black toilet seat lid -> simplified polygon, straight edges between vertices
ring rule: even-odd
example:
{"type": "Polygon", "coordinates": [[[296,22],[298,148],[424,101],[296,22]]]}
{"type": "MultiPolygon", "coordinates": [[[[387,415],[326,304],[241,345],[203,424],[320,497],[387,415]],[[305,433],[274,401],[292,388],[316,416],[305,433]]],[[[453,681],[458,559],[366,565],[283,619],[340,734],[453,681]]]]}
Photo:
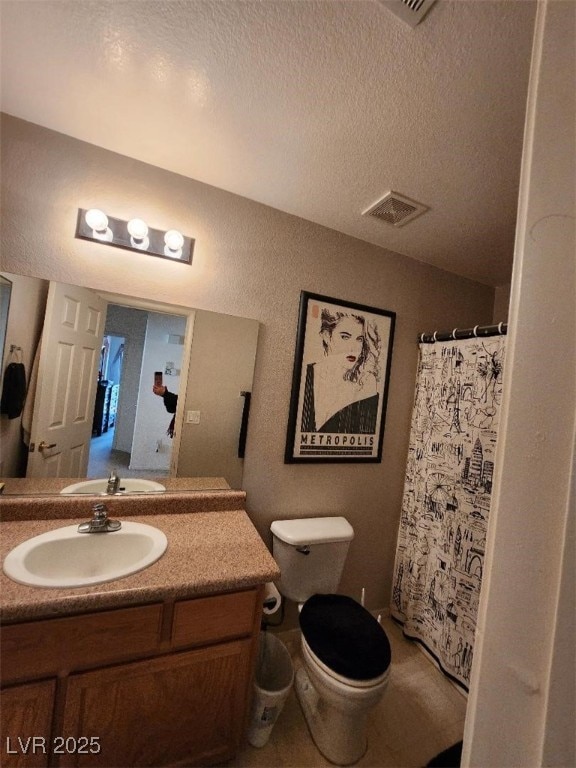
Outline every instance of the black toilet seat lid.
{"type": "Polygon", "coordinates": [[[367,680],[379,677],[388,669],[391,661],[391,650],[387,636],[380,624],[366,609],[353,599],[344,595],[328,594],[316,594],[309,598],[302,607],[299,619],[303,635],[313,653],[330,669],[342,676],[354,680],[367,680]]]}

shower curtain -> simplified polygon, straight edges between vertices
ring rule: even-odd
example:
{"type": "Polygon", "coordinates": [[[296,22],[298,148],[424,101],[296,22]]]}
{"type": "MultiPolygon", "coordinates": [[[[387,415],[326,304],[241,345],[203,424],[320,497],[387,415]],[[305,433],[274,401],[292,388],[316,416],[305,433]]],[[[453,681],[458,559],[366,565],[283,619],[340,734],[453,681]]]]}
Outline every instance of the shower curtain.
{"type": "Polygon", "coordinates": [[[478,602],[483,570],[487,523],[489,514],[502,387],[505,336],[421,344],[402,509],[394,571],[391,613],[402,624],[405,635],[419,641],[436,660],[442,670],[467,691],[473,653],[478,602]]]}

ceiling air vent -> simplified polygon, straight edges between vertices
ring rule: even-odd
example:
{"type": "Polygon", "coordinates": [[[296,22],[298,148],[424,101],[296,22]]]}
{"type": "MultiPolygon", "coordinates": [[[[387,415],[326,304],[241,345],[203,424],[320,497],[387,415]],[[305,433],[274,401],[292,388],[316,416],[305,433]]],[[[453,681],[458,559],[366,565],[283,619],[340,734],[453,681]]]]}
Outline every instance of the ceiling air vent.
{"type": "Polygon", "coordinates": [[[364,211],[362,215],[368,215],[379,219],[396,227],[402,226],[428,210],[427,206],[409,199],[395,192],[390,191],[381,199],[364,211]]]}
{"type": "Polygon", "coordinates": [[[422,20],[436,0],[380,0],[380,2],[399,18],[413,27],[417,26],[422,20]]]}

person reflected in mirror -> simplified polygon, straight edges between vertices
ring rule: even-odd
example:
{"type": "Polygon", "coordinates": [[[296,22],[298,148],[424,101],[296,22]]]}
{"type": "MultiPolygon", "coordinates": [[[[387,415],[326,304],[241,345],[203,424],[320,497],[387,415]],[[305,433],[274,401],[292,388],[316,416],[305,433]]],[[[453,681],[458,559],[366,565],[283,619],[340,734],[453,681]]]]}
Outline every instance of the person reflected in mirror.
{"type": "Polygon", "coordinates": [[[374,434],[376,430],[379,400],[378,385],[380,377],[380,362],[381,340],[377,327],[362,315],[351,312],[332,311],[322,307],[320,321],[320,334],[324,355],[321,360],[307,365],[302,412],[302,432],[374,434]]]}
{"type": "MultiPolygon", "coordinates": [[[[177,408],[178,399],[178,395],[170,392],[165,385],[153,385],[153,392],[154,394],[163,398],[164,405],[168,413],[175,414],[177,408]]],[[[171,421],[166,434],[172,439],[174,435],[175,423],[175,415],[171,418],[171,421]]]]}

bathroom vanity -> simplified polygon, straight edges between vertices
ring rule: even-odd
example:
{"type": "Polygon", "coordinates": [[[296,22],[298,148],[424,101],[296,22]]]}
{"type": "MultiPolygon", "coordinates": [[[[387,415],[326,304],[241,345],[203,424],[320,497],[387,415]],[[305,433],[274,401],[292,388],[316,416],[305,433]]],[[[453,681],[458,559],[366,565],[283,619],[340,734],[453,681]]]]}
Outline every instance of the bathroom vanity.
{"type": "MultiPolygon", "coordinates": [[[[159,527],[169,539],[166,553],[149,568],[116,581],[77,589],[43,589],[17,584],[1,574],[2,600],[2,764],[8,766],[133,766],[206,765],[227,760],[235,755],[245,732],[261,615],[263,583],[278,578],[278,568],[243,509],[182,512],[182,496],[171,494],[180,501],[173,514],[137,515],[129,518],[159,527]]],[[[70,519],[3,522],[2,557],[19,542],[55,527],[76,522],[70,519]]],[[[114,499],[114,515],[122,519],[121,503],[114,499]]]]}

